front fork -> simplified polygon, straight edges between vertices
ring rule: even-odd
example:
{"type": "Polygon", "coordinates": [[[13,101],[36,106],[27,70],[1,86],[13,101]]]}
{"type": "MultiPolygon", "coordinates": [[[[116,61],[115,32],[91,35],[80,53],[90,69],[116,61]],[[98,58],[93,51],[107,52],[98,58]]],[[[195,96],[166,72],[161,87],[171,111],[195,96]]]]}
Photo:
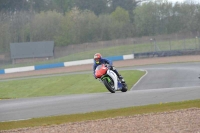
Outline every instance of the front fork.
{"type": "Polygon", "coordinates": [[[118,78],[114,71],[110,70],[108,70],[107,72],[107,76],[108,75],[112,78],[114,82],[115,90],[119,90],[118,87],[118,78]]]}

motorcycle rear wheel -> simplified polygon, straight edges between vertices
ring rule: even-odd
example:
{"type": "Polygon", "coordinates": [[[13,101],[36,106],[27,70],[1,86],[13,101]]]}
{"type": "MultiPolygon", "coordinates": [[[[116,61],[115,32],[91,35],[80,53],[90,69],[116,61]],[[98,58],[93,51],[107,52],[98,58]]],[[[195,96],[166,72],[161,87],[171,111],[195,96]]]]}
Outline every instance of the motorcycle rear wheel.
{"type": "Polygon", "coordinates": [[[124,92],[126,92],[128,89],[128,87],[126,83],[123,83],[122,86],[123,86],[121,91],[124,92]]]}

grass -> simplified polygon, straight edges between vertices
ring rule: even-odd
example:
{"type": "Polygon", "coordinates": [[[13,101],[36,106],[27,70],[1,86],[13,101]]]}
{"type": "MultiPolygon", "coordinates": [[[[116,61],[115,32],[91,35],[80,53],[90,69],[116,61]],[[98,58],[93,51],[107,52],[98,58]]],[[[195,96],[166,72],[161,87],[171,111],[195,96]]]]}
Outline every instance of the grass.
{"type": "MultiPolygon", "coordinates": [[[[50,96],[61,95],[80,94],[89,93],[106,92],[108,91],[102,83],[101,83],[97,80],[95,80],[92,73],[89,74],[82,74],[72,75],[58,76],[42,78],[28,79],[21,80],[5,81],[0,83],[0,99],[24,98],[31,97],[50,96]]],[[[129,88],[130,89],[138,80],[141,76],[145,74],[145,71],[129,70],[127,71],[120,71],[120,74],[124,77],[129,88]]]]}
{"type": "Polygon", "coordinates": [[[60,116],[56,116],[39,118],[35,118],[28,120],[19,121],[7,122],[0,122],[0,130],[6,130],[20,128],[30,127],[41,126],[45,126],[59,124],[75,122],[79,122],[84,121],[101,119],[118,117],[121,116],[132,116],[140,114],[154,113],[170,111],[178,110],[183,109],[191,108],[195,107],[200,108],[200,100],[192,100],[190,101],[186,101],[169,103],[157,104],[142,106],[132,107],[119,109],[115,109],[104,111],[100,111],[82,114],[64,115],[60,116]]]}

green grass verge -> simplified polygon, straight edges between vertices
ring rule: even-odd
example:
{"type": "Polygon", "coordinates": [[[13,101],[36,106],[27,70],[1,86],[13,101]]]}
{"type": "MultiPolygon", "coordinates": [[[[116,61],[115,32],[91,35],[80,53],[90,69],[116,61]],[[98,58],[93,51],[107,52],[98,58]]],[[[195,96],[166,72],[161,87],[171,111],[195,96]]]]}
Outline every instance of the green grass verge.
{"type": "MultiPolygon", "coordinates": [[[[0,83],[0,99],[5,99],[22,98],[33,97],[48,96],[63,95],[78,94],[91,93],[104,92],[108,92],[104,85],[97,80],[95,80],[92,73],[88,74],[67,75],[63,76],[56,76],[43,78],[27,79],[21,80],[5,81],[0,83]]],[[[145,71],[129,70],[127,71],[120,71],[120,74],[124,77],[129,88],[130,89],[141,77],[141,76],[145,74],[145,71]]]]}
{"type": "Polygon", "coordinates": [[[50,125],[66,123],[75,122],[85,121],[90,120],[94,120],[108,118],[112,118],[122,116],[133,116],[139,114],[155,113],[162,112],[178,110],[183,109],[191,108],[195,107],[200,108],[200,99],[198,100],[197,100],[178,102],[168,103],[158,104],[143,106],[132,107],[119,109],[115,109],[104,111],[90,112],[92,113],[76,114],[70,115],[56,116],[39,118],[35,118],[28,120],[19,121],[7,122],[0,122],[0,130],[7,130],[12,129],[29,127],[42,126],[46,126],[50,125]]]}

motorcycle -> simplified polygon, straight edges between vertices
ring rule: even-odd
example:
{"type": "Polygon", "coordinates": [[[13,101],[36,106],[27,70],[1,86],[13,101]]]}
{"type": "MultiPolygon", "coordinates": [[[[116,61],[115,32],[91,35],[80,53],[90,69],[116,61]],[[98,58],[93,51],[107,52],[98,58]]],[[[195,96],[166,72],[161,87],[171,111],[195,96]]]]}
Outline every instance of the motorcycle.
{"type": "Polygon", "coordinates": [[[101,64],[103,65],[98,65],[95,70],[95,75],[105,86],[108,90],[109,91],[112,93],[116,93],[114,92],[119,91],[126,92],[128,89],[127,84],[125,83],[121,83],[121,82],[118,78],[118,77],[114,71],[110,70],[106,64],[101,64]]]}

